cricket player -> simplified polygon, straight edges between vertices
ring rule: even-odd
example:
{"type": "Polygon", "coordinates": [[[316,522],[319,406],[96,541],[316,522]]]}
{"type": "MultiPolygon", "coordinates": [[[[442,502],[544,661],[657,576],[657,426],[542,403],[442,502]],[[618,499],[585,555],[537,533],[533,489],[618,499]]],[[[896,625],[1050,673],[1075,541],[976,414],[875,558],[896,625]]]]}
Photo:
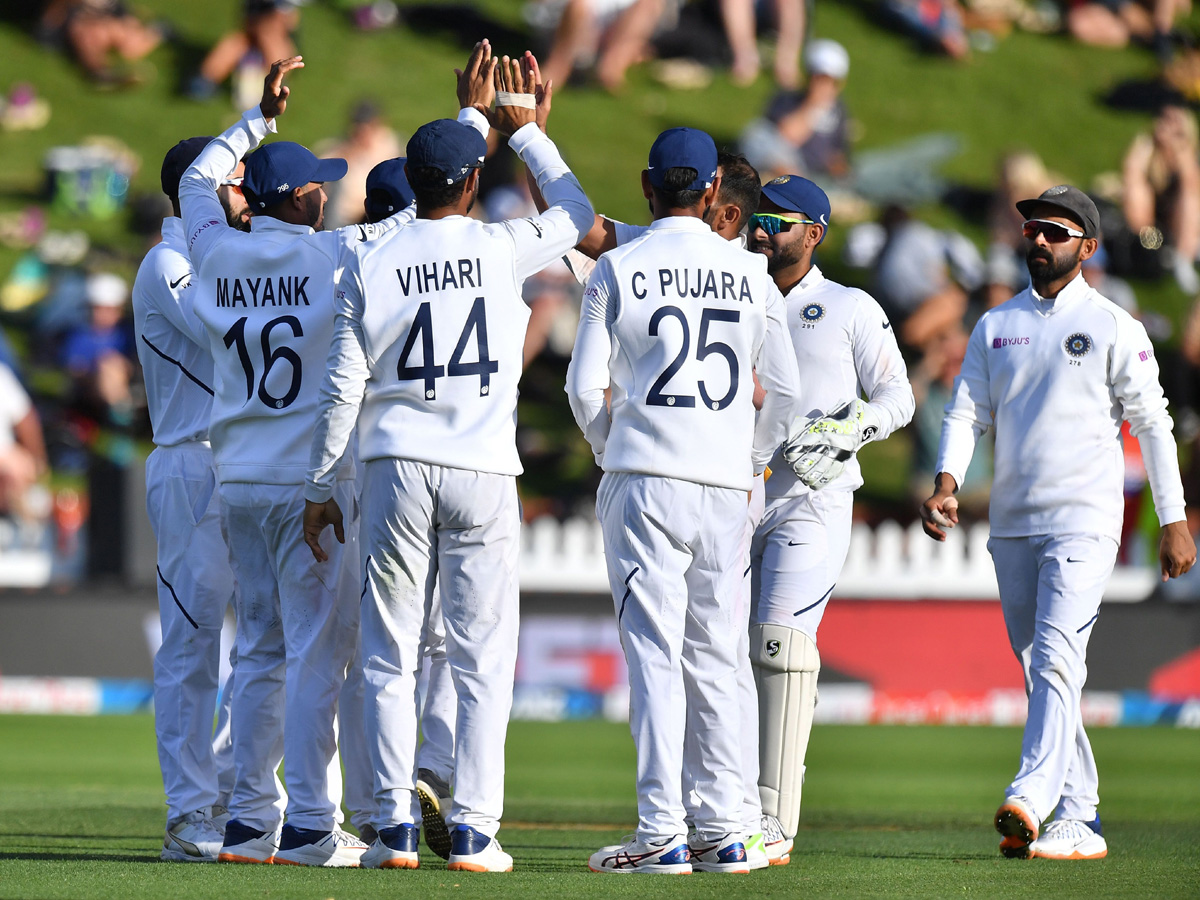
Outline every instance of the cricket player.
{"type": "Polygon", "coordinates": [[[1029,703],[1019,768],[994,819],[1004,856],[1055,859],[1100,859],[1108,853],[1098,814],[1098,773],[1080,712],[1087,645],[1117,553],[1123,514],[1122,421],[1128,421],[1140,445],[1161,529],[1159,553],[1163,581],[1187,572],[1195,564],[1196,548],[1187,528],[1176,446],[1152,346],[1141,323],[1086,284],[1080,267],[1099,247],[1100,218],[1093,200],[1075,187],[1060,184],[1015,205],[1023,217],[1031,284],[1010,300],[984,314],[973,330],[943,423],[934,492],[921,508],[925,532],[939,541],[958,522],[956,493],[979,438],[989,427],[995,429],[995,474],[991,493],[989,550],[993,557],[1009,642],[1023,669],[1029,703]]]}
{"type": "MultiPolygon", "coordinates": [[[[338,314],[306,485],[305,535],[318,559],[327,552],[319,539],[327,523],[340,531],[343,512],[335,494],[335,472],[357,418],[364,479],[366,585],[362,611],[367,720],[377,777],[378,839],[361,859],[364,867],[417,868],[420,808],[416,795],[417,710],[414,700],[424,632],[438,580],[445,639],[457,700],[449,870],[508,872],[514,863],[496,839],[503,804],[504,744],[511,703],[517,641],[519,513],[514,477],[522,471],[515,444],[515,412],[527,313],[520,284],[578,242],[594,218],[592,208],[552,142],[536,127],[534,86],[520,60],[505,59],[488,59],[460,79],[486,86],[499,72],[492,126],[511,134],[509,145],[533,172],[551,208],[540,216],[487,225],[468,217],[477,195],[486,142],[474,128],[443,118],[420,127],[408,143],[406,172],[417,201],[416,221],[356,250],[339,285],[338,314]]],[[[472,106],[488,108],[490,91],[472,106]]]]}
{"type": "Polygon", "coordinates": [[[740,630],[736,601],[743,577],[746,492],[785,436],[793,415],[798,379],[784,321],[782,299],[760,260],[713,233],[705,219],[718,194],[717,151],[710,136],[690,128],[668,129],[655,141],[641,181],[656,220],[643,236],[602,255],[589,281],[566,387],[573,412],[605,472],[597,498],[610,582],[631,680],[631,727],[638,754],[638,833],[624,844],[600,849],[588,862],[593,871],[615,873],[747,872],[736,672],[740,630]],[[695,792],[697,845],[688,851],[683,794],[684,731],[690,724],[696,731],[697,760],[689,788],[695,792]],[[753,403],[754,368],[768,393],[756,423],[753,403]],[[611,384],[611,415],[604,399],[611,384]]]}
{"type": "MultiPolygon", "coordinates": [[[[144,258],[134,282],[132,300],[138,352],[144,377],[155,448],[146,463],[147,511],[157,540],[157,575],[162,642],[155,656],[155,722],[158,751],[168,809],[162,859],[176,861],[215,861],[223,839],[227,795],[221,795],[222,766],[232,769],[228,729],[229,703],[222,703],[215,740],[213,722],[219,692],[220,638],[227,607],[233,602],[235,585],[227,547],[221,533],[212,456],[207,437],[213,396],[213,367],[209,349],[196,343],[186,295],[193,287],[193,273],[184,238],[178,195],[181,175],[212,138],[198,137],[179,142],[165,154],[160,182],[175,214],[163,220],[162,239],[144,258]]],[[[230,202],[241,194],[231,194],[221,200],[227,217],[238,219],[246,204],[230,202]]]]}
{"type": "Polygon", "coordinates": [[[806,754],[814,712],[820,663],[816,633],[848,553],[854,490],[864,483],[855,453],[866,442],[883,439],[912,420],[915,401],[895,335],[879,304],[865,292],[828,281],[812,258],[830,226],[830,204],[826,193],[812,181],[796,175],[783,175],[763,186],[763,202],[750,223],[750,249],[766,257],[768,271],[787,302],[787,323],[801,377],[799,412],[803,419],[771,463],[771,474],[764,484],[765,508],[751,544],[752,595],[750,653],[758,688],[759,718],[759,783],[766,841],[777,842],[780,834],[789,846],[797,831],[806,754]]]}
{"type": "MultiPolygon", "coordinates": [[[[776,822],[767,822],[763,817],[758,782],[759,750],[758,697],[749,655],[748,630],[743,628],[744,642],[738,653],[741,722],[739,728],[742,750],[742,776],[744,785],[743,816],[747,837],[745,847],[751,870],[787,863],[792,839],[784,837],[776,822]]],[[[747,225],[760,205],[761,189],[759,174],[743,157],[727,152],[718,152],[719,187],[715,202],[708,209],[705,219],[715,234],[744,246],[747,239],[747,225]]],[[[576,249],[568,253],[566,259],[575,276],[585,285],[600,255],[644,234],[649,226],[635,226],[598,215],[592,229],[576,249]]],[[[693,821],[698,802],[693,791],[686,787],[692,780],[688,773],[699,765],[696,754],[699,749],[692,728],[686,731],[683,762],[684,800],[688,821],[693,821]]],[[[748,558],[751,539],[763,511],[762,479],[756,478],[755,492],[747,511],[744,545],[748,558]]],[[[750,604],[750,579],[747,572],[740,595],[740,615],[748,627],[750,604]]],[[[689,845],[702,846],[692,829],[689,834],[689,845]]],[[[756,409],[762,408],[760,397],[754,403],[756,409]]]]}
{"type": "Polygon", "coordinates": [[[281,84],[285,74],[303,65],[298,57],[273,65],[260,106],[206,147],[181,180],[180,199],[197,285],[193,307],[208,336],[215,372],[212,436],[223,524],[239,588],[238,645],[239,675],[232,708],[236,782],[220,860],[353,867],[367,845],[337,827],[341,820],[339,771],[330,765],[336,747],[335,712],[357,632],[358,567],[353,464],[340,468],[337,486],[350,512],[347,545],[330,546],[331,564],[318,568],[297,532],[303,508],[302,491],[321,375],[332,337],[334,276],[346,248],[402,224],[403,213],[382,226],[358,226],[333,232],[321,232],[325,197],[321,184],[345,174],[345,161],[318,159],[297,143],[274,142],[248,158],[242,187],[254,215],[249,235],[228,227],[213,194],[220,178],[274,127],[273,119],[284,111],[289,90],[281,84]],[[279,788],[274,769],[286,755],[287,823],[280,834],[279,788]]]}

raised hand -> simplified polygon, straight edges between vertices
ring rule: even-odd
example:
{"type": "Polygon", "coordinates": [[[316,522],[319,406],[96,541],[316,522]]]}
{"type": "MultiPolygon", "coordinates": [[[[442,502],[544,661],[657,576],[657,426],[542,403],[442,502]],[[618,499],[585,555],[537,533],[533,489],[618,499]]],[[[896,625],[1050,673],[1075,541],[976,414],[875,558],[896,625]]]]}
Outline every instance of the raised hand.
{"type": "Polygon", "coordinates": [[[511,134],[525,125],[536,121],[536,100],[535,93],[536,85],[532,79],[527,79],[523,66],[523,58],[514,59],[504,56],[495,70],[495,85],[497,93],[497,105],[492,118],[492,126],[503,133],[511,134]],[[500,96],[501,92],[510,95],[506,99],[500,96]]]}
{"type": "Polygon", "coordinates": [[[527,84],[532,82],[534,86],[535,108],[535,120],[540,130],[546,133],[546,124],[551,110],[553,81],[543,82],[538,62],[532,51],[526,51],[521,61],[523,75],[527,84]]]}
{"type": "Polygon", "coordinates": [[[457,79],[457,95],[461,108],[473,108],[490,118],[492,105],[495,95],[494,73],[498,60],[493,57],[490,42],[486,38],[475,45],[464,69],[454,69],[457,79]]]}
{"type": "Polygon", "coordinates": [[[287,100],[290,94],[290,88],[282,84],[284,76],[293,70],[305,67],[301,56],[296,56],[287,59],[276,61],[272,66],[264,82],[264,90],[262,99],[260,103],[260,111],[265,119],[270,120],[283,114],[286,108],[287,100]]]}

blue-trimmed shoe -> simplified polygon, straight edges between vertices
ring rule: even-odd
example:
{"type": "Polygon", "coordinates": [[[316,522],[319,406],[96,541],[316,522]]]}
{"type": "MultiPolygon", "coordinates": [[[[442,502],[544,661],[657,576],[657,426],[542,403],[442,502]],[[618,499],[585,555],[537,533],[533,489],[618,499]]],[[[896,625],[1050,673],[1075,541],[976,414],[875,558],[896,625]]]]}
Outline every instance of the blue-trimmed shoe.
{"type": "Polygon", "coordinates": [[[246,863],[259,863],[270,864],[277,849],[277,842],[274,832],[259,831],[251,828],[236,819],[231,819],[226,825],[223,842],[218,858],[219,862],[246,863]]]}
{"type": "Polygon", "coordinates": [[[379,829],[377,839],[360,859],[360,865],[365,868],[398,868],[415,869],[419,867],[418,852],[420,829],[415,824],[401,824],[379,829]]]}
{"type": "Polygon", "coordinates": [[[458,824],[451,831],[451,850],[447,866],[448,870],[478,872],[508,872],[513,870],[513,857],[503,851],[498,841],[466,825],[458,824]]]}
{"type": "Polygon", "coordinates": [[[359,867],[361,856],[369,847],[357,837],[340,829],[328,830],[298,828],[286,823],[282,829],[279,849],[275,852],[273,863],[277,865],[315,866],[322,867],[359,867]]]}
{"type": "Polygon", "coordinates": [[[594,872],[610,874],[691,874],[693,870],[689,849],[684,836],[677,835],[658,841],[641,842],[634,834],[626,838],[624,843],[605,847],[592,854],[589,860],[589,869],[594,872]]]}
{"type": "Polygon", "coordinates": [[[697,836],[694,842],[689,842],[689,850],[693,871],[700,871],[733,874],[748,874],[750,870],[750,862],[741,833],[729,833],[716,840],[705,840],[697,836]]]}

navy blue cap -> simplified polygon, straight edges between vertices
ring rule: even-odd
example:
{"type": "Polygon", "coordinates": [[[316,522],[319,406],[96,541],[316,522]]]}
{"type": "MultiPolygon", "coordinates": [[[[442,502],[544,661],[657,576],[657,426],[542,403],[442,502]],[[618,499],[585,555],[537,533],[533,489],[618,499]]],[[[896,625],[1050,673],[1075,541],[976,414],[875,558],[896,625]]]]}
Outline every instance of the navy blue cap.
{"type": "Polygon", "coordinates": [[[311,182],[327,182],[339,180],[346,175],[348,164],[343,158],[320,159],[303,146],[294,142],[278,141],[263,146],[246,159],[242,190],[253,211],[266,209],[283,199],[290,192],[311,182]]]}
{"type": "Polygon", "coordinates": [[[717,149],[711,136],[701,130],[682,127],[676,127],[663,132],[656,139],[650,150],[648,170],[650,183],[661,190],[667,170],[674,168],[691,168],[697,171],[698,175],[695,181],[679,190],[704,190],[712,184],[716,176],[718,161],[717,149]]]}
{"type": "Polygon", "coordinates": [[[404,171],[406,161],[404,157],[382,161],[370,171],[366,179],[366,214],[370,222],[378,222],[411,205],[415,198],[404,171]]]}
{"type": "Polygon", "coordinates": [[[168,150],[164,158],[161,171],[161,185],[163,193],[174,199],[178,197],[179,184],[184,173],[213,138],[206,136],[186,139],[181,141],[168,150]]]}
{"type": "Polygon", "coordinates": [[[762,186],[762,194],[783,210],[803,213],[824,227],[827,235],[830,222],[831,209],[828,197],[824,190],[810,180],[798,175],[782,175],[762,186]]]}
{"type": "Polygon", "coordinates": [[[475,128],[452,119],[438,119],[421,126],[408,142],[406,150],[410,174],[419,168],[432,168],[441,172],[447,185],[456,183],[466,178],[472,169],[482,166],[487,150],[487,142],[475,128]]]}

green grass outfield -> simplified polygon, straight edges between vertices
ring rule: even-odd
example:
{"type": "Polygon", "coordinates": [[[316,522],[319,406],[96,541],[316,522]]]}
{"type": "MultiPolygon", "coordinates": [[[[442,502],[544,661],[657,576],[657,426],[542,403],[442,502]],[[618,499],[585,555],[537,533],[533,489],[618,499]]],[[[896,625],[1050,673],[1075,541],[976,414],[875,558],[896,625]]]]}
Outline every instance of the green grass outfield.
{"type": "Polygon", "coordinates": [[[150,717],[65,718],[0,716],[0,898],[222,898],[274,898],[487,897],[779,897],[960,896],[1015,897],[1197,897],[1200,884],[1200,737],[1193,731],[1158,729],[1095,729],[1092,737],[1102,776],[1103,814],[1111,855],[1101,862],[1065,863],[1002,860],[989,820],[1019,753],[1020,731],[994,728],[819,727],[813,737],[803,821],[791,865],[736,877],[698,874],[688,878],[619,878],[590,874],[585,865],[590,852],[632,830],[635,817],[632,744],[625,726],[605,723],[547,724],[515,723],[509,731],[507,817],[500,838],[517,862],[512,875],[448,873],[439,859],[423,851],[420,871],[319,870],[278,867],[168,864],[158,862],[163,810],[150,717]]]}

